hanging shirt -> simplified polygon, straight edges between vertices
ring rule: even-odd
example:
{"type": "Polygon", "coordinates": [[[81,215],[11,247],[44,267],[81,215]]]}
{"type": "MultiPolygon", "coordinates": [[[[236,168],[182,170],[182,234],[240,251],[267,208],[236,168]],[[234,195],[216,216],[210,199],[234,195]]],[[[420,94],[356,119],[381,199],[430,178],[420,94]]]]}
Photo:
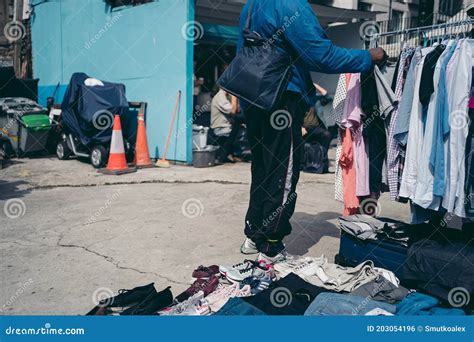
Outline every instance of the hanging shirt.
{"type": "Polygon", "coordinates": [[[369,158],[369,184],[370,192],[376,197],[381,191],[382,176],[383,162],[385,158],[386,146],[386,138],[384,124],[384,120],[381,118],[379,110],[379,99],[377,91],[377,85],[374,72],[361,74],[362,93],[361,106],[364,113],[364,119],[363,134],[366,139],[369,158]]]}
{"type": "MultiPolygon", "coordinates": [[[[344,107],[347,95],[347,87],[349,79],[351,79],[344,74],[341,74],[338,82],[331,112],[333,119],[340,128],[341,124],[342,118],[343,117],[344,107]]],[[[342,139],[341,134],[342,130],[340,129],[338,130],[337,143],[335,164],[335,199],[341,202],[344,202],[343,182],[342,177],[342,170],[339,162],[342,152],[342,139]]]]}
{"type": "Polygon", "coordinates": [[[436,104],[440,96],[439,87],[440,75],[441,67],[448,56],[451,49],[446,49],[440,45],[426,57],[420,84],[420,96],[427,95],[430,91],[429,101],[426,105],[421,101],[423,106],[427,106],[427,112],[421,154],[418,160],[418,171],[415,195],[413,199],[414,203],[425,209],[438,210],[441,203],[441,197],[433,195],[434,175],[430,166],[430,159],[433,148],[433,142],[435,127],[435,118],[436,104]],[[426,65],[430,57],[431,64],[436,59],[437,61],[433,68],[430,63],[428,72],[426,65]],[[424,78],[426,73],[430,75],[432,80],[428,83],[424,78]],[[421,87],[427,87],[430,89],[422,91],[421,87]],[[433,54],[437,55],[442,50],[441,56],[433,56],[433,54]],[[431,69],[435,70],[432,74],[431,69]]]}
{"type": "MultiPolygon", "coordinates": [[[[389,122],[387,134],[387,175],[390,194],[390,199],[394,200],[398,197],[399,163],[400,146],[394,138],[394,133],[398,119],[399,107],[393,111],[389,122]]],[[[399,61],[397,69],[396,78],[392,84],[396,87],[394,89],[396,100],[401,101],[404,86],[404,75],[408,58],[413,53],[413,49],[405,49],[400,55],[399,61]]]]}
{"type": "Polygon", "coordinates": [[[456,59],[451,65],[451,73],[447,73],[454,77],[452,80],[448,89],[450,130],[448,142],[448,155],[449,157],[447,165],[448,169],[446,187],[442,205],[449,212],[461,217],[466,217],[465,210],[466,195],[464,191],[465,183],[465,155],[466,143],[469,130],[469,123],[468,106],[470,98],[470,90],[472,78],[472,66],[474,47],[474,40],[462,40],[457,49],[459,52],[456,59]]]}
{"type": "Polygon", "coordinates": [[[405,147],[407,143],[408,137],[409,126],[415,91],[416,71],[422,56],[421,53],[421,47],[417,47],[413,56],[407,76],[405,83],[405,88],[399,106],[398,114],[398,118],[396,124],[393,134],[395,139],[400,145],[405,147]]]}
{"type": "Polygon", "coordinates": [[[449,130],[449,112],[446,73],[447,66],[453,55],[457,45],[457,41],[452,40],[447,44],[446,54],[442,56],[443,60],[439,72],[439,80],[437,88],[438,94],[434,115],[434,131],[432,143],[433,146],[430,157],[430,169],[432,170],[434,178],[433,183],[433,196],[443,196],[445,185],[445,143],[448,138],[449,130]]]}
{"type": "Polygon", "coordinates": [[[445,45],[439,45],[426,56],[422,71],[420,87],[419,91],[420,101],[426,107],[429,103],[435,87],[434,76],[435,68],[439,59],[441,55],[445,50],[445,45]]]}
{"type": "Polygon", "coordinates": [[[354,214],[358,212],[359,204],[359,200],[356,194],[356,170],[354,160],[352,135],[350,129],[346,128],[343,132],[342,139],[342,153],[339,162],[341,166],[342,172],[344,192],[344,216],[348,216],[354,214]]]}
{"type": "Polygon", "coordinates": [[[341,124],[343,128],[350,128],[352,133],[354,159],[356,171],[356,192],[357,196],[367,196],[370,194],[369,187],[368,157],[364,139],[362,135],[362,123],[361,96],[360,74],[352,74],[347,91],[347,98],[345,102],[344,112],[341,124]]]}
{"type": "Polygon", "coordinates": [[[385,120],[391,114],[398,104],[398,100],[390,86],[388,71],[386,67],[382,68],[382,71],[378,66],[374,66],[374,73],[377,91],[378,100],[379,104],[379,115],[385,120]]]}
{"type": "Polygon", "coordinates": [[[422,105],[419,98],[419,91],[423,66],[426,55],[434,49],[431,46],[420,51],[422,56],[415,70],[415,80],[414,93],[408,133],[406,158],[399,195],[402,197],[413,199],[415,194],[418,171],[418,161],[421,154],[421,150],[423,139],[423,118],[422,105]]]}

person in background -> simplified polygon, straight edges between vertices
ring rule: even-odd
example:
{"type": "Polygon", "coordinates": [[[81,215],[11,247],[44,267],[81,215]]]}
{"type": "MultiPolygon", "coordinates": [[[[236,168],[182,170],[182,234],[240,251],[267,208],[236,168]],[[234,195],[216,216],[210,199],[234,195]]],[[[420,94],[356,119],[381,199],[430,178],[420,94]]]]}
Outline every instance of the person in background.
{"type": "Polygon", "coordinates": [[[243,120],[239,119],[239,111],[240,113],[238,102],[236,97],[229,94],[220,88],[219,90],[213,98],[211,104],[211,128],[215,136],[219,138],[226,138],[220,144],[221,149],[224,151],[225,161],[234,163],[240,160],[233,155],[233,146],[241,124],[243,120]]]}
{"type": "Polygon", "coordinates": [[[245,239],[240,249],[242,254],[258,254],[257,259],[272,264],[286,260],[287,254],[283,239],[292,232],[290,220],[294,212],[297,199],[296,188],[299,178],[302,149],[304,145],[301,130],[304,114],[316,101],[316,94],[311,77],[310,71],[332,74],[369,72],[375,63],[382,62],[386,57],[385,51],[380,48],[368,50],[347,49],[335,46],[328,38],[320,24],[308,0],[248,0],[241,13],[237,52],[241,51],[244,44],[244,31],[250,10],[250,30],[256,32],[269,41],[277,48],[284,50],[293,56],[292,72],[289,84],[274,111],[264,111],[243,100],[240,101],[246,121],[247,133],[252,155],[250,197],[249,204],[245,220],[245,239]],[[278,124],[283,122],[284,127],[278,124]]]}
{"type": "MultiPolygon", "coordinates": [[[[315,106],[311,107],[306,113],[303,121],[302,134],[304,140],[308,143],[319,143],[325,150],[327,160],[327,155],[330,145],[332,139],[332,135],[326,128],[320,117],[322,109],[321,106],[325,106],[333,100],[328,96],[327,90],[316,84],[314,84],[319,96],[315,106]]],[[[328,172],[327,168],[324,172],[328,172]]]]}
{"type": "Polygon", "coordinates": [[[201,87],[204,83],[204,79],[202,78],[197,79],[196,72],[197,60],[194,60],[193,63],[193,87],[194,85],[193,94],[193,106],[195,109],[198,103],[198,96],[200,95],[201,91],[201,87]]]}

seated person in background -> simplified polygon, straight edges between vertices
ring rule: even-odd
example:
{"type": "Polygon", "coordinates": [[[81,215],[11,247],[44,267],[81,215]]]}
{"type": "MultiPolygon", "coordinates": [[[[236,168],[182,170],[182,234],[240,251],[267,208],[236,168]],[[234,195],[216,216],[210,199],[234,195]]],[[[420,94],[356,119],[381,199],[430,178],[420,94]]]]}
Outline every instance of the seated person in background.
{"type": "Polygon", "coordinates": [[[233,146],[239,130],[242,121],[239,115],[239,107],[237,98],[229,94],[220,88],[219,90],[213,98],[211,105],[211,128],[213,131],[214,135],[220,138],[222,137],[226,138],[220,144],[221,149],[223,149],[225,157],[224,161],[234,163],[239,160],[233,154],[233,146]]]}
{"type": "Polygon", "coordinates": [[[312,144],[313,143],[319,143],[325,149],[326,157],[327,159],[327,153],[329,149],[332,138],[331,133],[326,128],[324,124],[320,119],[318,115],[318,108],[321,109],[321,106],[327,105],[332,100],[327,95],[327,90],[315,84],[316,89],[321,96],[318,100],[315,106],[311,107],[305,115],[303,123],[302,132],[303,137],[306,143],[312,144]]]}

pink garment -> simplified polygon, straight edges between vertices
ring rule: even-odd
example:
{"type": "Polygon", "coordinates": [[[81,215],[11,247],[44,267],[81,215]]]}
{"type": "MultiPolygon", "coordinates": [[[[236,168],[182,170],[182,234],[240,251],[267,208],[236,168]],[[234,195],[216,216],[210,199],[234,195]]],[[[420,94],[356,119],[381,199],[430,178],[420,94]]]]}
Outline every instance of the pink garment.
{"type": "Polygon", "coordinates": [[[347,96],[344,108],[343,116],[341,124],[343,128],[350,128],[352,132],[352,136],[354,153],[354,160],[356,172],[356,196],[367,196],[370,194],[369,181],[369,173],[368,164],[369,166],[368,154],[364,138],[362,132],[362,117],[363,113],[361,107],[361,93],[360,74],[353,74],[350,80],[347,92],[347,96]]]}
{"type": "Polygon", "coordinates": [[[354,150],[353,147],[352,135],[349,128],[345,128],[341,133],[342,141],[342,152],[339,161],[342,171],[344,199],[344,211],[343,215],[347,216],[358,213],[359,205],[359,200],[356,194],[356,172],[353,155],[354,150]]]}

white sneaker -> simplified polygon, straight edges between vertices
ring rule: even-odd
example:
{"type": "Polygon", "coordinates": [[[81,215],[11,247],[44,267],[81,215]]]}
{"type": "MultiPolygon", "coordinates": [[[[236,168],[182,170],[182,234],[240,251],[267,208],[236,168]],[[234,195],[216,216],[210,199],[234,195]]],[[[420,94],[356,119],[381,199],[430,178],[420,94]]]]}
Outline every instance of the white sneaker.
{"type": "Polygon", "coordinates": [[[229,281],[234,283],[236,282],[240,282],[247,278],[247,277],[254,276],[269,275],[272,279],[274,276],[274,271],[272,266],[264,262],[249,261],[246,268],[240,269],[231,269],[226,272],[225,276],[229,281]]]}
{"type": "Polygon", "coordinates": [[[266,263],[266,264],[270,264],[273,265],[279,263],[284,262],[289,259],[295,258],[285,251],[283,251],[273,257],[268,256],[260,252],[257,258],[258,262],[262,261],[266,263]]]}
{"type": "Polygon", "coordinates": [[[242,254],[250,255],[251,254],[257,254],[258,252],[256,245],[250,238],[246,238],[242,245],[241,246],[240,250],[242,254]]]}
{"type": "Polygon", "coordinates": [[[252,261],[248,260],[244,260],[246,261],[230,266],[219,266],[219,271],[224,277],[230,272],[234,272],[235,270],[239,271],[240,270],[246,269],[252,265],[252,261]]]}
{"type": "Polygon", "coordinates": [[[284,262],[279,263],[275,264],[275,270],[281,278],[286,276],[291,273],[303,272],[307,273],[312,271],[309,270],[315,263],[313,259],[309,257],[299,257],[301,258],[288,259],[284,262]]]}

